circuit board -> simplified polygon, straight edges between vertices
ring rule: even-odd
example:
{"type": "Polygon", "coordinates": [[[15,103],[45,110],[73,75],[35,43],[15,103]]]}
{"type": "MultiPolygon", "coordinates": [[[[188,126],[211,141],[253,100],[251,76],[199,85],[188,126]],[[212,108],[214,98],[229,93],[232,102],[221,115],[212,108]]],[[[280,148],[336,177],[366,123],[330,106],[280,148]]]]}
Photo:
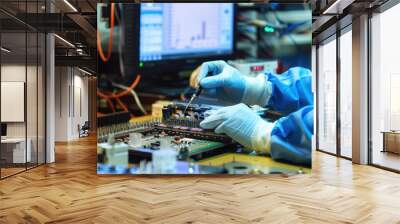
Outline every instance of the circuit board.
{"type": "Polygon", "coordinates": [[[179,136],[173,136],[163,135],[165,136],[156,135],[145,139],[144,142],[143,147],[148,148],[154,150],[159,150],[160,148],[160,142],[164,140],[165,140],[171,143],[172,148],[176,149],[178,151],[187,151],[189,156],[195,155],[203,152],[221,147],[225,145],[223,143],[204,140],[193,139],[189,138],[182,138],[179,136]]]}
{"type": "Polygon", "coordinates": [[[106,142],[110,136],[117,139],[120,138],[124,138],[128,137],[130,133],[137,132],[145,135],[152,134],[164,133],[170,136],[179,136],[183,138],[191,138],[201,140],[206,140],[225,143],[229,144],[234,142],[229,136],[222,134],[218,134],[211,130],[207,130],[200,127],[200,123],[204,118],[208,116],[210,112],[219,107],[204,105],[191,105],[185,111],[185,104],[179,103],[174,103],[166,106],[162,109],[162,118],[152,118],[146,121],[134,122],[129,122],[129,115],[122,113],[114,114],[103,117],[98,121],[101,125],[98,129],[98,143],[106,142]]]}
{"type": "MultiPolygon", "coordinates": [[[[175,150],[178,154],[178,160],[185,161],[194,161],[210,157],[223,152],[229,148],[227,143],[220,141],[211,141],[206,139],[202,134],[198,134],[199,130],[184,129],[189,132],[186,135],[176,131],[176,129],[182,130],[183,126],[177,127],[177,124],[170,126],[165,125],[164,128],[171,128],[171,132],[163,128],[164,121],[160,119],[149,117],[146,119],[132,120],[125,114],[119,114],[111,115],[100,122],[104,126],[98,127],[98,162],[114,165],[119,163],[125,165],[132,164],[136,164],[143,160],[147,161],[151,161],[153,152],[160,149],[161,142],[168,142],[169,146],[175,150]],[[132,134],[139,134],[139,139],[132,140],[132,134]],[[138,142],[139,145],[132,146],[138,142]]],[[[210,138],[216,139],[212,135],[210,138]]]]}
{"type": "MultiPolygon", "coordinates": [[[[222,134],[217,134],[213,131],[200,128],[200,122],[212,113],[217,107],[193,104],[186,108],[186,104],[178,103],[173,103],[162,108],[162,118],[149,116],[131,119],[130,115],[125,113],[117,113],[109,115],[98,120],[98,173],[149,173],[143,171],[156,167],[154,156],[166,151],[158,151],[167,149],[176,154],[175,159],[178,167],[176,173],[184,174],[189,172],[202,173],[273,173],[298,172],[298,167],[285,167],[268,160],[265,155],[251,158],[263,162],[254,164],[247,161],[241,161],[237,159],[251,154],[252,150],[245,149],[239,144],[234,142],[229,136],[222,134]],[[276,166],[283,167],[278,169],[269,169],[276,166]],[[226,155],[238,155],[232,157],[226,155]]],[[[252,110],[258,113],[264,113],[261,109],[252,110]]]]}
{"type": "MultiPolygon", "coordinates": [[[[122,138],[118,138],[113,145],[118,145],[120,149],[125,150],[127,158],[126,159],[122,158],[124,164],[130,163],[131,164],[138,163],[143,160],[151,161],[152,155],[153,152],[161,149],[161,142],[167,142],[170,148],[176,151],[178,156],[178,159],[184,161],[195,161],[219,154],[225,152],[230,149],[229,145],[219,142],[187,138],[182,138],[179,136],[171,136],[163,134],[156,134],[152,132],[142,137],[140,145],[132,146],[129,137],[122,138]]],[[[104,163],[108,161],[112,161],[116,157],[121,155],[121,150],[114,148],[114,153],[109,153],[111,146],[106,143],[100,143],[98,151],[99,156],[98,162],[104,163]]]]}
{"type": "Polygon", "coordinates": [[[162,111],[162,122],[155,125],[156,129],[164,132],[170,135],[178,135],[184,137],[228,143],[228,144],[234,141],[228,136],[223,134],[217,134],[212,130],[207,130],[200,127],[200,122],[204,120],[208,116],[215,110],[221,107],[218,106],[202,105],[195,104],[187,106],[187,104],[181,103],[174,103],[164,107],[162,111]]]}

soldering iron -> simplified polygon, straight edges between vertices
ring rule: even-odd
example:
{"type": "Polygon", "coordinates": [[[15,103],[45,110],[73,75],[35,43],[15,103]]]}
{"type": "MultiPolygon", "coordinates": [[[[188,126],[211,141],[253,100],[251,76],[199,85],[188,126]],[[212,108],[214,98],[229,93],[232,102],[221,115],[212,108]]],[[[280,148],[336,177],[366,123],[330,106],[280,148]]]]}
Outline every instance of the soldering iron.
{"type": "MultiPolygon", "coordinates": [[[[185,108],[184,113],[185,115],[186,111],[191,104],[194,99],[200,95],[203,89],[203,88],[200,84],[199,82],[199,85],[191,97],[188,103],[185,108]]],[[[213,73],[209,72],[208,72],[204,78],[207,77],[213,73]]]]}

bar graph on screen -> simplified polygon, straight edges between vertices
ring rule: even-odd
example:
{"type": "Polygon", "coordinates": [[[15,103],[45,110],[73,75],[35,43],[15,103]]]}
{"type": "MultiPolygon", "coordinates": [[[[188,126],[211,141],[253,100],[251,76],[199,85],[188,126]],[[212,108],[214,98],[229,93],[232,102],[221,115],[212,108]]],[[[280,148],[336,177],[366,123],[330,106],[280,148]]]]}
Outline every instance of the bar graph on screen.
{"type": "Polygon", "coordinates": [[[188,7],[184,4],[180,4],[168,8],[171,21],[171,29],[169,41],[167,43],[171,49],[201,48],[206,47],[213,47],[218,46],[219,42],[220,28],[221,23],[217,23],[212,19],[220,14],[220,8],[207,4],[191,4],[191,7],[195,7],[199,10],[183,10],[183,7],[188,7]],[[183,21],[182,18],[188,18],[183,21]],[[205,15],[204,12],[208,12],[205,15]]]}
{"type": "Polygon", "coordinates": [[[233,40],[234,36],[233,32],[234,10],[232,3],[211,3],[207,4],[197,3],[182,3],[178,4],[166,3],[162,4],[160,3],[150,4],[141,5],[140,38],[140,60],[147,61],[178,58],[190,55],[194,56],[224,54],[230,54],[233,50],[233,40]]]}

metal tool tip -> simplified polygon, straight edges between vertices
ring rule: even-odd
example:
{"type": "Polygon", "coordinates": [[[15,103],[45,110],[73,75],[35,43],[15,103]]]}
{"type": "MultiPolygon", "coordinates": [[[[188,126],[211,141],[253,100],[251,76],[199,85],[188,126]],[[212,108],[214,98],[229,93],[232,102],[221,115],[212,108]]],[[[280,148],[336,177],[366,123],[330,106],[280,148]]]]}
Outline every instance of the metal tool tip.
{"type": "Polygon", "coordinates": [[[183,114],[185,115],[186,112],[188,108],[191,104],[193,100],[195,97],[195,95],[192,95],[192,96],[185,108],[183,114]]]}

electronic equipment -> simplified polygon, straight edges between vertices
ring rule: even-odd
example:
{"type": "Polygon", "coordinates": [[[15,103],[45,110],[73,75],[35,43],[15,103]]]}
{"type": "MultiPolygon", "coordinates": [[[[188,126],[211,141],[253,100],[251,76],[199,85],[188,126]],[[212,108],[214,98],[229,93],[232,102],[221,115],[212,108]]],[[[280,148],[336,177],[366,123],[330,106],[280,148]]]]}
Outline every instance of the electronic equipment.
{"type": "MultiPolygon", "coordinates": [[[[194,3],[144,3],[140,4],[119,4],[115,9],[115,18],[120,17],[121,21],[117,23],[118,19],[115,19],[115,26],[111,29],[110,24],[111,8],[105,4],[99,4],[98,17],[98,26],[101,41],[104,51],[110,43],[109,38],[112,29],[113,33],[113,49],[110,60],[106,61],[98,60],[99,70],[109,78],[128,85],[137,74],[142,74],[142,82],[138,88],[147,91],[152,88],[155,80],[170,89],[164,95],[172,91],[171,88],[178,88],[180,94],[182,86],[186,86],[186,81],[192,70],[205,61],[216,60],[226,60],[233,59],[235,55],[236,19],[236,5],[232,3],[214,3],[210,4],[194,3]]],[[[108,88],[107,81],[98,82],[102,88],[108,88]]]]}
{"type": "Polygon", "coordinates": [[[98,143],[103,143],[109,140],[109,137],[112,135],[113,138],[118,139],[126,137],[131,133],[136,132],[146,132],[154,129],[154,125],[161,122],[161,118],[155,118],[151,117],[151,119],[143,121],[130,122],[130,112],[118,112],[103,116],[97,118],[97,139],[98,143]]]}
{"type": "Polygon", "coordinates": [[[211,130],[205,130],[199,127],[199,123],[216,107],[204,105],[193,105],[189,106],[185,114],[183,112],[186,106],[186,103],[173,103],[163,107],[162,112],[162,118],[158,118],[150,117],[145,120],[130,121],[129,113],[121,112],[103,116],[98,118],[98,163],[113,167],[127,167],[131,164],[138,164],[143,161],[148,161],[152,162],[155,151],[163,150],[163,142],[168,146],[164,144],[164,148],[168,148],[176,151],[178,161],[195,161],[226,152],[234,151],[242,148],[232,141],[230,137],[220,134],[216,134],[211,130]]]}
{"type": "MultiPolygon", "coordinates": [[[[160,129],[158,125],[162,124],[161,120],[155,121],[151,118],[150,120],[141,122],[135,122],[121,123],[109,126],[103,126],[99,129],[97,150],[98,152],[98,161],[100,172],[111,173],[120,173],[132,166],[138,166],[145,161],[151,163],[155,164],[154,157],[155,154],[160,154],[164,147],[171,149],[177,154],[175,156],[179,162],[190,163],[212,156],[227,152],[233,152],[241,147],[234,144],[229,144],[217,141],[201,140],[204,136],[192,133],[188,129],[185,135],[196,138],[181,137],[186,136],[179,131],[173,132],[173,127],[169,130],[160,129]],[[163,145],[163,141],[167,146],[163,145]]],[[[207,173],[214,173],[217,171],[207,171],[207,173]]],[[[166,123],[174,122],[170,120],[166,123]]],[[[213,170],[216,168],[209,168],[213,170]]]]}
{"type": "Polygon", "coordinates": [[[270,61],[254,59],[255,60],[251,60],[247,59],[249,60],[234,60],[228,61],[228,63],[237,69],[244,75],[254,77],[261,73],[276,73],[279,65],[277,60],[270,60],[270,61]]]}
{"type": "MultiPolygon", "coordinates": [[[[251,149],[247,149],[232,140],[229,136],[222,134],[217,134],[212,130],[201,129],[200,122],[221,106],[195,104],[187,105],[187,103],[175,102],[162,107],[162,117],[155,118],[151,116],[131,119],[129,113],[123,112],[103,116],[98,118],[98,173],[178,173],[182,174],[191,172],[198,173],[269,173],[278,171],[260,167],[256,164],[243,165],[249,161],[236,161],[236,158],[210,160],[222,155],[243,155],[254,156],[251,149]],[[172,172],[170,168],[166,169],[162,164],[179,167],[176,171],[172,172]],[[218,165],[217,163],[227,160],[226,164],[218,165]]],[[[265,119],[277,119],[280,115],[259,107],[250,108],[265,119]]]]}
{"type": "Polygon", "coordinates": [[[213,110],[219,108],[219,106],[201,105],[193,104],[188,107],[185,113],[183,113],[187,105],[186,103],[174,103],[163,107],[162,112],[162,118],[152,118],[144,122],[129,122],[130,117],[129,113],[121,112],[98,118],[98,142],[102,143],[107,141],[110,134],[111,134],[116,138],[126,137],[133,132],[137,132],[145,134],[150,133],[160,133],[162,132],[172,136],[177,136],[196,139],[214,141],[228,143],[232,143],[232,139],[226,135],[213,133],[213,130],[205,130],[200,127],[200,122],[213,110]]]}
{"type": "Polygon", "coordinates": [[[140,62],[152,61],[198,57],[233,54],[234,26],[234,8],[232,3],[219,3],[213,4],[191,3],[146,3],[141,4],[140,23],[140,62]]]}
{"type": "Polygon", "coordinates": [[[193,3],[144,3],[140,5],[140,24],[137,24],[136,32],[139,33],[138,48],[138,64],[140,68],[141,74],[159,75],[174,74],[187,70],[192,70],[200,64],[205,61],[221,59],[233,59],[235,51],[235,5],[232,3],[215,3],[211,4],[193,3]],[[174,66],[170,66],[173,62],[174,66]]]}
{"type": "Polygon", "coordinates": [[[1,123],[1,136],[2,140],[4,138],[6,138],[7,134],[7,124],[5,123],[1,123]]]}
{"type": "Polygon", "coordinates": [[[212,130],[205,130],[200,127],[200,123],[204,118],[208,116],[211,111],[219,108],[219,106],[203,105],[193,104],[189,105],[185,103],[175,103],[167,106],[163,108],[163,122],[156,125],[156,129],[160,130],[168,134],[175,135],[180,135],[184,137],[214,141],[229,143],[232,143],[232,139],[224,134],[217,134],[212,130]]]}
{"type": "MultiPolygon", "coordinates": [[[[196,89],[194,93],[192,95],[185,108],[184,113],[185,115],[186,111],[191,104],[195,98],[196,98],[202,93],[203,89],[203,88],[200,84],[196,89]]],[[[204,78],[205,78],[211,75],[213,73],[209,72],[208,72],[204,78]]]]}

